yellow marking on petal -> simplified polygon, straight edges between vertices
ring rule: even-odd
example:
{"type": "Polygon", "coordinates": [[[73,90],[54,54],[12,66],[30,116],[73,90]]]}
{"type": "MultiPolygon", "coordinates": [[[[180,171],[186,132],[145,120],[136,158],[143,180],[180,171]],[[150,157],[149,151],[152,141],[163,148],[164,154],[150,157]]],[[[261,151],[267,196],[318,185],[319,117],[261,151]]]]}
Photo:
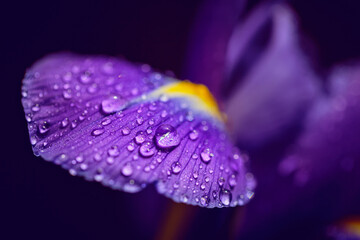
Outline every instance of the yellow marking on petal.
{"type": "Polygon", "coordinates": [[[349,220],[345,222],[344,227],[346,231],[347,232],[353,234],[357,236],[360,236],[360,219],[355,219],[353,220],[349,220]]]}
{"type": "Polygon", "coordinates": [[[219,109],[216,101],[206,86],[201,84],[196,84],[186,80],[184,81],[177,81],[173,83],[164,86],[154,91],[151,95],[155,96],[159,96],[164,94],[170,97],[187,97],[195,101],[195,105],[191,107],[194,107],[208,112],[219,119],[224,121],[225,118],[219,109]]]}

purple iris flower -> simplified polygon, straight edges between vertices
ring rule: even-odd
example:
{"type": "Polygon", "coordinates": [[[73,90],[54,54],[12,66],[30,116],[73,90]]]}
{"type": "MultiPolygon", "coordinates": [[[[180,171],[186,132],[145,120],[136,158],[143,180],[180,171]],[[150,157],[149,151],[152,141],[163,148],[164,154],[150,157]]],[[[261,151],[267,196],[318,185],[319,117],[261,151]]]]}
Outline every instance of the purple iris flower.
{"type": "Polygon", "coordinates": [[[282,4],[273,4],[265,3],[256,7],[239,21],[237,17],[242,10],[234,11],[237,2],[233,2],[232,8],[225,4],[219,9],[217,3],[209,4],[204,12],[209,15],[215,12],[219,20],[207,26],[202,21],[194,35],[194,45],[188,69],[189,76],[200,82],[208,83],[210,88],[222,102],[228,116],[230,129],[240,148],[250,151],[252,169],[259,182],[254,201],[248,205],[242,220],[242,227],[236,235],[251,239],[273,238],[310,239],[326,235],[327,227],[343,219],[359,214],[359,195],[360,169],[358,162],[360,155],[358,122],[360,122],[359,87],[359,68],[357,63],[342,63],[330,69],[324,69],[325,74],[319,74],[313,66],[302,44],[296,16],[288,5],[282,4]],[[221,19],[227,23],[228,28],[220,26],[221,19]],[[202,57],[212,51],[213,55],[207,58],[202,57]],[[210,35],[214,36],[209,42],[210,35]],[[207,77],[202,77],[203,72],[207,77]]]}
{"type": "MultiPolygon", "coordinates": [[[[67,53],[50,55],[36,63],[28,70],[23,82],[22,99],[34,153],[67,169],[71,175],[77,175],[115,189],[127,192],[137,192],[154,183],[158,192],[178,202],[210,208],[243,206],[256,195],[248,205],[216,213],[220,218],[232,219],[233,231],[230,236],[252,239],[267,236],[283,236],[284,225],[293,226],[316,216],[305,224],[304,233],[297,238],[308,238],[308,232],[318,236],[330,225],[359,211],[360,187],[350,183],[360,182],[359,159],[360,86],[358,65],[339,65],[323,76],[317,73],[302,49],[295,15],[286,4],[261,4],[239,21],[239,17],[245,6],[244,1],[210,1],[200,14],[189,55],[187,77],[193,81],[207,85],[225,114],[221,113],[214,99],[204,86],[178,80],[155,71],[147,65],[132,64],[124,60],[103,56],[83,56],[67,53]],[[208,23],[208,15],[214,21],[208,23]],[[321,207],[325,203],[327,210],[321,207]]],[[[202,208],[201,212],[193,218],[201,220],[207,215],[202,208]]],[[[289,228],[289,234],[301,232],[289,228]]],[[[217,220],[222,223],[230,220],[217,220]]]]}

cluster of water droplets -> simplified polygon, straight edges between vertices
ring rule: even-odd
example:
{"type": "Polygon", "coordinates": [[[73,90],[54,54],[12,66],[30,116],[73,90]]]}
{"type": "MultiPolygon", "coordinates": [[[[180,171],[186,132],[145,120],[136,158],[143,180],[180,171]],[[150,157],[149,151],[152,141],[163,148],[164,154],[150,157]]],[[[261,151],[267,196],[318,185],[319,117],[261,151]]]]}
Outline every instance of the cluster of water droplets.
{"type": "MultiPolygon", "coordinates": [[[[66,167],[72,175],[83,175],[96,181],[131,192],[140,191],[148,178],[158,182],[157,186],[159,191],[171,196],[179,201],[206,206],[227,206],[242,205],[253,196],[254,181],[251,174],[247,174],[245,180],[241,178],[238,169],[230,166],[225,162],[217,164],[229,152],[221,144],[225,141],[217,127],[212,119],[199,121],[200,117],[192,111],[189,102],[171,99],[165,93],[157,99],[147,99],[145,92],[158,86],[163,80],[161,74],[150,72],[151,68],[147,65],[140,66],[140,71],[147,74],[140,86],[130,86],[126,81],[126,73],[116,73],[113,61],[105,62],[98,67],[93,67],[90,59],[86,67],[80,64],[73,64],[71,68],[48,77],[36,72],[29,75],[27,79],[51,79],[49,87],[41,90],[33,90],[27,87],[26,79],[22,93],[26,119],[29,123],[30,141],[35,148],[35,153],[41,152],[60,139],[65,138],[73,132],[81,131],[90,125],[85,146],[75,140],[68,150],[57,154],[53,161],[66,167]],[[206,138],[212,134],[218,135],[219,143],[213,144],[206,138]],[[235,190],[245,181],[246,193],[235,190]],[[195,149],[192,153],[184,146],[195,145],[195,149]],[[109,142],[108,139],[120,139],[121,144],[116,141],[109,142]],[[44,103],[53,102],[50,107],[44,103]],[[184,131],[178,126],[186,126],[184,131]]],[[[242,161],[240,155],[234,154],[230,162],[242,161]]]]}

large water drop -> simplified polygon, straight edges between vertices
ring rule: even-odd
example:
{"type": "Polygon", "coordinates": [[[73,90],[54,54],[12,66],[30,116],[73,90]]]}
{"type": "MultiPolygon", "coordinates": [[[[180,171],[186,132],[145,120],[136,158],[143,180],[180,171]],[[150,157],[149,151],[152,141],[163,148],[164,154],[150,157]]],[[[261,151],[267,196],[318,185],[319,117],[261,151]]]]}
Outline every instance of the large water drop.
{"type": "Polygon", "coordinates": [[[162,124],[164,125],[160,125],[156,130],[155,135],[155,141],[158,147],[164,149],[169,149],[178,146],[180,143],[180,137],[174,127],[168,124],[162,124]]]}

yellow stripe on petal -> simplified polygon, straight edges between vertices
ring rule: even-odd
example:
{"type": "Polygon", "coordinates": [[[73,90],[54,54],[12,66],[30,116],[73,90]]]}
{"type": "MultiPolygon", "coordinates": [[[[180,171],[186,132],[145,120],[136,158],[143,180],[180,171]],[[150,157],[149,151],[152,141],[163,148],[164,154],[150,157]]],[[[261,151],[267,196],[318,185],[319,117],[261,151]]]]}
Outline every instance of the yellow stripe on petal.
{"type": "Polygon", "coordinates": [[[353,220],[349,220],[344,223],[344,225],[345,231],[349,233],[360,237],[360,219],[351,219],[353,220]]]}
{"type": "Polygon", "coordinates": [[[220,111],[218,107],[217,103],[215,99],[206,86],[201,84],[195,84],[191,82],[186,80],[187,81],[177,81],[173,83],[163,86],[151,93],[151,96],[156,97],[164,94],[170,97],[186,97],[194,101],[194,106],[191,106],[201,110],[206,111],[221,120],[224,120],[224,116],[220,111]]]}

